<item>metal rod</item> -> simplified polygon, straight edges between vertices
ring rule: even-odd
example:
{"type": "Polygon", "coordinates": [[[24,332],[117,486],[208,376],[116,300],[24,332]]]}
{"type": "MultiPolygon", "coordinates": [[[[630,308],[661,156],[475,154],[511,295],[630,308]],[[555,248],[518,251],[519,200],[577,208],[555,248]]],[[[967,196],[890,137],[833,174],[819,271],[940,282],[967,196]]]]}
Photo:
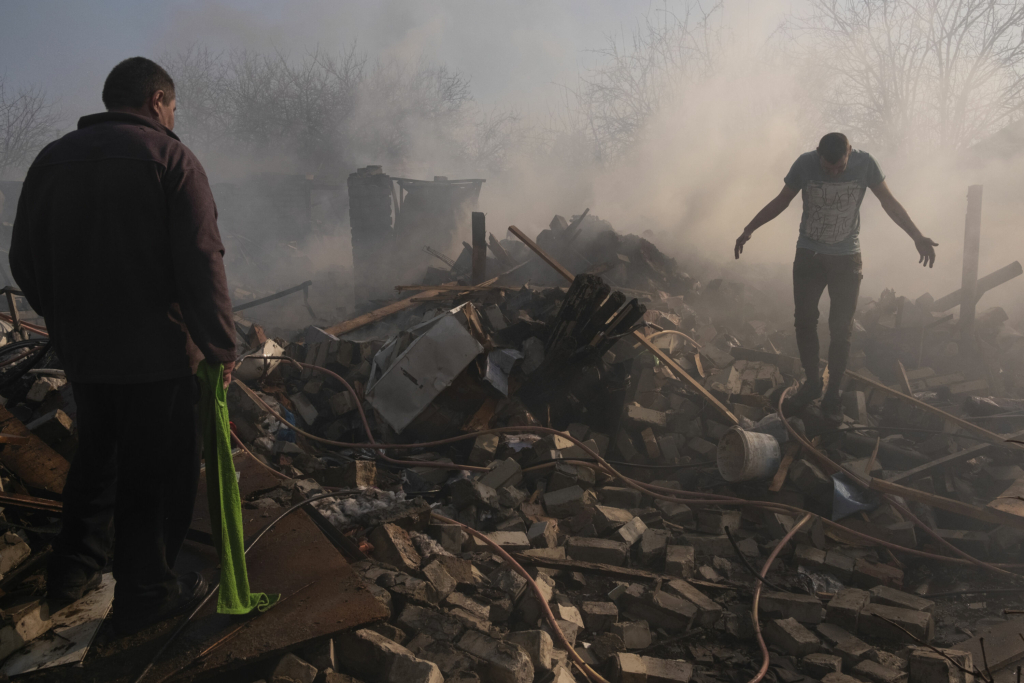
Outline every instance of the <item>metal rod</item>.
{"type": "Polygon", "coordinates": [[[241,304],[232,308],[232,312],[236,312],[255,307],[297,292],[305,290],[312,285],[312,281],[307,281],[299,285],[253,301],[241,304]]]}

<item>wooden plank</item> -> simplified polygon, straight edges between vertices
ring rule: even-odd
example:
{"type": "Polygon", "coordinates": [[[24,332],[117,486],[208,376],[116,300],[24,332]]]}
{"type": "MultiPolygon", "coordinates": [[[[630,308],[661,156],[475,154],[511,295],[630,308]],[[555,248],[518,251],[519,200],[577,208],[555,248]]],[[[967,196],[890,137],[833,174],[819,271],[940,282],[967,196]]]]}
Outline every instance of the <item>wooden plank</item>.
{"type": "Polygon", "coordinates": [[[671,358],[652,343],[642,334],[638,331],[633,331],[634,336],[649,350],[657,356],[659,360],[672,370],[678,377],[686,382],[697,391],[725,417],[734,425],[740,424],[735,415],[699,382],[687,373],[671,358]]]}
{"type": "MultiPolygon", "coordinates": [[[[1019,276],[1024,274],[1024,268],[1018,260],[981,278],[976,281],[976,299],[980,299],[984,293],[1019,276]]],[[[942,297],[934,302],[931,309],[934,312],[943,312],[961,304],[962,290],[958,290],[942,297]]]]}
{"type": "Polygon", "coordinates": [[[909,396],[913,396],[913,392],[904,367],[901,361],[897,360],[898,369],[900,374],[900,382],[904,393],[909,396]]]}
{"type": "MultiPolygon", "coordinates": [[[[937,459],[901,473],[888,480],[893,483],[908,481],[945,466],[967,460],[973,457],[984,454],[991,449],[1003,446],[998,443],[982,443],[937,459]]],[[[1005,437],[1011,439],[1019,439],[1024,438],[1024,431],[1018,431],[1005,437]]]]}
{"type": "Polygon", "coordinates": [[[30,431],[4,407],[0,405],[0,431],[11,436],[27,438],[27,443],[23,445],[5,444],[0,451],[0,462],[17,477],[30,489],[42,490],[58,494],[62,493],[69,467],[68,461],[61,456],[30,431]]]}
{"type": "Polygon", "coordinates": [[[968,200],[965,224],[960,314],[960,354],[965,358],[972,356],[975,344],[974,333],[975,312],[978,298],[977,291],[978,266],[980,247],[981,221],[983,186],[979,185],[968,186],[968,200]]]}
{"type": "Polygon", "coordinates": [[[515,225],[509,226],[508,231],[513,233],[516,237],[522,241],[543,260],[567,280],[570,284],[575,276],[540,248],[533,240],[528,237],[519,229],[515,225]]]}
{"type": "MultiPolygon", "coordinates": [[[[325,330],[328,334],[340,336],[383,319],[417,304],[425,302],[446,292],[442,289],[432,289],[390,304],[371,312],[337,324],[325,330]]],[[[493,284],[498,278],[494,278],[479,284],[482,288],[493,284]]],[[[446,283],[442,286],[458,285],[456,283],[446,283]]]]}
{"type": "Polygon", "coordinates": [[[472,273],[471,277],[473,284],[478,284],[486,279],[486,264],[487,246],[485,222],[485,214],[481,212],[472,212],[471,216],[472,242],[472,273]]]}
{"type": "Polygon", "coordinates": [[[768,490],[772,492],[779,492],[784,484],[790,468],[800,448],[799,443],[789,442],[787,446],[778,470],[773,478],[768,490]]]}

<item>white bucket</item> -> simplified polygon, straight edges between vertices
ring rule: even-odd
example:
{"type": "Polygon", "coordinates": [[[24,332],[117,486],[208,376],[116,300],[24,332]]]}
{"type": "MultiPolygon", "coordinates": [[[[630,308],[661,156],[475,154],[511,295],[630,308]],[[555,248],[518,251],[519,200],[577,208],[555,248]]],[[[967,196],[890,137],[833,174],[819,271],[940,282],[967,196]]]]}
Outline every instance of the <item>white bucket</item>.
{"type": "Polygon", "coordinates": [[[745,431],[737,427],[732,427],[720,440],[717,450],[717,463],[720,474],[727,482],[738,482],[772,477],[777,471],[781,461],[781,450],[778,442],[772,435],[745,431]]]}

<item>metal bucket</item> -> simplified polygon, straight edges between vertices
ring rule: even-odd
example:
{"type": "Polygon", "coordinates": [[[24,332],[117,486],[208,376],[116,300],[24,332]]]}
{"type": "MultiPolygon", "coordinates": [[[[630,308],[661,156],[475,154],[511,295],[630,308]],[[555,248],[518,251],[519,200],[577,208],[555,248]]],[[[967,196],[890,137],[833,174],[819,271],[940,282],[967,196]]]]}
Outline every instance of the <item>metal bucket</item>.
{"type": "Polygon", "coordinates": [[[772,435],[745,431],[737,427],[732,427],[720,440],[717,450],[717,463],[720,474],[728,483],[770,478],[775,474],[781,462],[781,450],[778,442],[772,435]]]}

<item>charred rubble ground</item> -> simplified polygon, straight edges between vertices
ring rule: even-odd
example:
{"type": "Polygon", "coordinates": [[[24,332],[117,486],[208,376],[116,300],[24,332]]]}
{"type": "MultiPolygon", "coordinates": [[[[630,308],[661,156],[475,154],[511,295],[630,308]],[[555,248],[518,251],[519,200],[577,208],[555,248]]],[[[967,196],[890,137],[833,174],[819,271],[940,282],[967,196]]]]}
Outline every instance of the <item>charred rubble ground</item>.
{"type": "MultiPolygon", "coordinates": [[[[885,683],[1005,680],[1024,657],[1024,583],[1012,575],[1024,570],[1024,471],[1016,439],[1024,427],[1024,338],[1001,309],[979,309],[973,339],[962,339],[956,315],[927,295],[913,302],[889,290],[859,307],[841,425],[826,422],[816,406],[784,420],[777,409],[784,390],[802,380],[787,305],[754,284],[691,278],[646,238],[618,234],[604,221],[588,216],[556,220],[537,240],[541,250],[578,275],[571,285],[517,239],[493,240],[487,269],[500,277],[468,285],[471,252],[449,269],[431,269],[400,312],[374,317],[385,301],[367,305],[365,323],[340,334],[312,326],[292,338],[268,338],[260,327],[238,316],[242,361],[228,395],[237,455],[274,471],[280,485],[253,493],[242,505],[269,518],[307,497],[334,494],[311,504],[350,544],[349,562],[390,617],[355,631],[338,633],[218,679],[289,683],[491,681],[503,683],[750,681],[763,669],[767,680],[885,683]],[[727,482],[718,462],[737,445],[737,434],[767,434],[772,467],[753,480],[727,482]],[[404,448],[371,449],[368,440],[404,448]]],[[[41,570],[60,515],[46,505],[60,497],[21,477],[2,456],[8,504],[0,557],[1,656],[49,631],[41,570]]],[[[74,402],[39,328],[9,331],[0,366],[8,434],[21,430],[67,460],[74,452],[74,402]]]]}

